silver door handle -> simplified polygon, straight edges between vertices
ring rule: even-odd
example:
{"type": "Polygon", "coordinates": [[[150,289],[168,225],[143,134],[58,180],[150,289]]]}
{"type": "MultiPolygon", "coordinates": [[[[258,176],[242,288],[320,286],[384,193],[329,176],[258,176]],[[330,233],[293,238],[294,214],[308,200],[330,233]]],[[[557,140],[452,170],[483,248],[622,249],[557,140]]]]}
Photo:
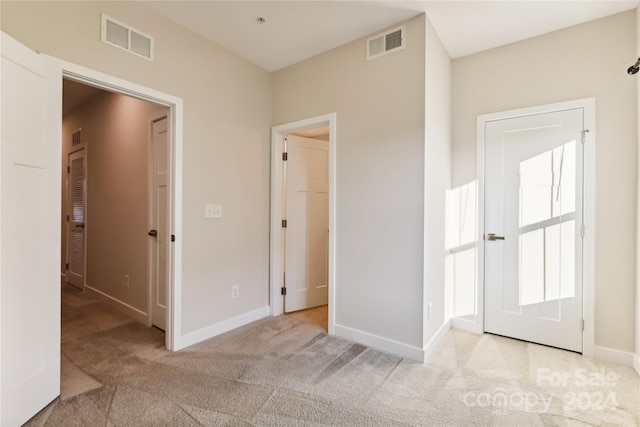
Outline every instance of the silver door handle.
{"type": "Polygon", "coordinates": [[[492,233],[490,233],[486,235],[486,240],[493,241],[501,240],[505,240],[505,237],[503,236],[498,236],[492,233]]]}

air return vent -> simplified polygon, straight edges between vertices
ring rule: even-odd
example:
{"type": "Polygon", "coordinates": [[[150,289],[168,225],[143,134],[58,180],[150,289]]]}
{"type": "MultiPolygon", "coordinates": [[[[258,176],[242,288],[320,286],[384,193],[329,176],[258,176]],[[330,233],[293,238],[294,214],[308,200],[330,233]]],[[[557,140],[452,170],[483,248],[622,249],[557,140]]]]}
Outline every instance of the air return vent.
{"type": "Polygon", "coordinates": [[[154,38],[143,33],[106,15],[102,14],[101,33],[101,41],[105,43],[119,48],[151,61],[154,61],[154,38]]]}
{"type": "Polygon", "coordinates": [[[72,133],[72,147],[76,147],[82,144],[82,128],[79,128],[79,129],[72,133]]]}
{"type": "Polygon", "coordinates": [[[400,27],[375,36],[367,40],[367,60],[373,59],[403,49],[405,46],[405,27],[400,27]]]}

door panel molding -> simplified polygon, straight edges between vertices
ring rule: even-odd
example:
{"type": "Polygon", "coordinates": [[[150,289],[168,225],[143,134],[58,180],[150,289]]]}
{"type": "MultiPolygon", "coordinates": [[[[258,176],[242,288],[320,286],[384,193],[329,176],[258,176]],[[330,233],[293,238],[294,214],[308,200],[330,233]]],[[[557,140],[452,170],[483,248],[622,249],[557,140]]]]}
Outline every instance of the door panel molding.
{"type": "Polygon", "coordinates": [[[477,286],[476,317],[472,329],[475,333],[484,333],[485,302],[484,297],[485,288],[484,283],[485,276],[484,265],[485,261],[484,252],[485,216],[485,151],[486,139],[485,126],[489,122],[555,112],[573,109],[582,108],[584,112],[584,129],[590,130],[585,135],[583,180],[584,184],[583,207],[583,222],[585,229],[583,252],[583,316],[584,320],[583,341],[583,355],[587,357],[595,357],[595,178],[595,158],[596,128],[595,113],[596,101],[594,97],[575,100],[481,115],[477,116],[477,157],[478,196],[477,267],[477,286]]]}

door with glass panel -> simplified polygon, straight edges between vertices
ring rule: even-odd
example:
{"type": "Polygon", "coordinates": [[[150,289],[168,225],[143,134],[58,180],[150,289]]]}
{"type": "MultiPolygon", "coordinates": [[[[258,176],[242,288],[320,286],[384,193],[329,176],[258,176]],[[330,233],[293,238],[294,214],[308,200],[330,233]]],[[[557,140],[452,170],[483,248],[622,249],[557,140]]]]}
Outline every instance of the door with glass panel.
{"type": "Polygon", "coordinates": [[[582,352],[582,310],[583,152],[584,113],[581,108],[485,122],[485,222],[484,226],[485,280],[485,331],[497,334],[578,352],[582,352]]]}

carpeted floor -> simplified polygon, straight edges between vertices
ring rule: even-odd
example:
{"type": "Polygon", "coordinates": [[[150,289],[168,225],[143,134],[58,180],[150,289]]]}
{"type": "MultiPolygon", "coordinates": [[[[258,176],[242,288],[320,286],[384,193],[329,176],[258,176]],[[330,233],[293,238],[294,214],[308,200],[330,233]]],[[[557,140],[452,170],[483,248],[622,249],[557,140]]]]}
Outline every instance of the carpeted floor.
{"type": "Polygon", "coordinates": [[[267,318],[175,353],[164,350],[164,333],[132,321],[69,288],[63,288],[62,358],[62,395],[32,419],[28,426],[253,426],[333,425],[356,426],[437,425],[447,426],[612,425],[634,426],[640,424],[640,377],[630,368],[594,361],[572,353],[491,335],[480,336],[451,330],[426,364],[415,363],[328,335],[320,327],[285,316],[267,318]]]}

